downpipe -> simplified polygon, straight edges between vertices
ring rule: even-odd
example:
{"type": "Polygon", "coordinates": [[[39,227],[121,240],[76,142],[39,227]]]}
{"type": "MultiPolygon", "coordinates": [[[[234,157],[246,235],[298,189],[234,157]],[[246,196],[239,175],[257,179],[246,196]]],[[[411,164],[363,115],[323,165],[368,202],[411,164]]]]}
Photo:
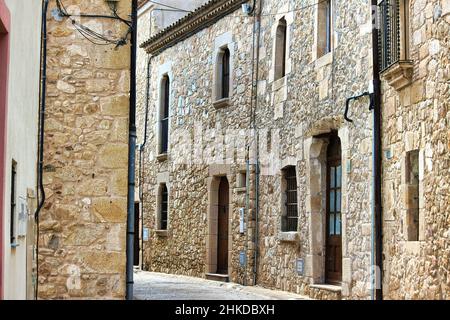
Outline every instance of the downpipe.
{"type": "Polygon", "coordinates": [[[373,70],[373,150],[372,154],[373,156],[373,215],[374,230],[375,244],[375,260],[372,264],[374,281],[372,283],[372,298],[378,300],[383,300],[382,292],[383,266],[382,255],[383,257],[382,228],[382,183],[381,179],[382,171],[381,144],[382,117],[381,112],[381,86],[380,75],[378,37],[378,29],[376,23],[378,20],[377,0],[371,0],[372,24],[372,48],[373,70]]]}
{"type": "Polygon", "coordinates": [[[147,75],[146,98],[145,116],[144,125],[144,139],[142,143],[139,147],[139,196],[141,207],[140,205],[141,225],[141,250],[142,254],[141,265],[141,270],[145,269],[144,268],[144,201],[143,180],[144,176],[143,171],[143,159],[145,155],[145,149],[147,142],[148,119],[149,105],[150,93],[151,71],[151,61],[152,57],[149,57],[147,64],[147,75]]]}
{"type": "Polygon", "coordinates": [[[39,191],[37,195],[38,203],[34,216],[36,225],[36,272],[35,299],[36,301],[38,299],[39,271],[39,266],[38,262],[39,256],[39,219],[40,213],[44,205],[46,198],[45,190],[43,182],[43,164],[44,154],[45,122],[46,92],[47,70],[47,16],[49,0],[43,0],[42,4],[41,31],[42,40],[41,47],[41,57],[40,98],[39,129],[38,156],[38,187],[39,191]]]}
{"type": "Polygon", "coordinates": [[[373,77],[372,81],[373,93],[365,92],[347,99],[344,114],[344,119],[352,124],[353,120],[348,117],[350,102],[365,96],[370,96],[370,105],[369,110],[373,111],[372,164],[373,164],[372,173],[371,229],[371,256],[370,273],[371,295],[371,300],[382,300],[382,275],[383,262],[382,245],[382,182],[381,178],[382,172],[381,141],[381,132],[382,128],[381,119],[381,87],[379,61],[378,36],[378,30],[377,25],[378,19],[377,0],[371,0],[372,26],[372,41],[373,77]]]}
{"type": "Polygon", "coordinates": [[[134,281],[133,277],[134,259],[134,247],[135,225],[134,227],[135,215],[134,205],[135,197],[135,166],[136,144],[137,137],[136,130],[136,65],[137,43],[137,0],[132,0],[132,21],[131,44],[130,82],[130,96],[129,129],[129,141],[128,174],[128,199],[127,222],[126,258],[126,300],[133,300],[133,291],[134,281]]]}

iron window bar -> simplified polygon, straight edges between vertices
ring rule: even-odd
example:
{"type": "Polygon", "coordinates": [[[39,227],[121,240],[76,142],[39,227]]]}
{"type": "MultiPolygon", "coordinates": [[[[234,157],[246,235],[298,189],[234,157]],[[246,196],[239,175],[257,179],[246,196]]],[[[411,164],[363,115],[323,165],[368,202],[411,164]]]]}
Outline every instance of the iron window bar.
{"type": "Polygon", "coordinates": [[[385,70],[400,60],[401,39],[400,30],[400,5],[399,0],[382,0],[379,4],[380,29],[379,36],[379,55],[381,72],[385,70]]]}

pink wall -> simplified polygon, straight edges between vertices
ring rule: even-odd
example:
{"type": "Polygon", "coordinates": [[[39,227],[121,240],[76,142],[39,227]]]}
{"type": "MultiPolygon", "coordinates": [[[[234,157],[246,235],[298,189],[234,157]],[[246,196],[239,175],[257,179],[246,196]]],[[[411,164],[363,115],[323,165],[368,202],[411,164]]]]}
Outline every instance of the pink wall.
{"type": "Polygon", "coordinates": [[[4,212],[4,199],[5,177],[5,162],[6,142],[7,108],[7,94],[8,88],[7,84],[9,60],[9,38],[8,34],[10,26],[10,16],[9,11],[5,4],[4,0],[0,0],[0,300],[3,299],[3,275],[4,245],[3,241],[4,235],[3,236],[4,224],[3,226],[4,218],[3,216],[4,212]]]}

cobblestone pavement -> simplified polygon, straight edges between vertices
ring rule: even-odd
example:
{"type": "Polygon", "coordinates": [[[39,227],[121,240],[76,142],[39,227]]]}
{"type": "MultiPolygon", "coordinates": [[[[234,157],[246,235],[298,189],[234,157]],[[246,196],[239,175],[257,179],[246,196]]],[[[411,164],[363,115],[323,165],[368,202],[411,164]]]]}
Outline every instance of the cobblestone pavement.
{"type": "Polygon", "coordinates": [[[138,300],[300,300],[309,299],[306,297],[281,291],[265,289],[257,286],[256,287],[244,286],[233,283],[226,283],[184,276],[140,271],[135,271],[134,278],[134,297],[138,300]]]}

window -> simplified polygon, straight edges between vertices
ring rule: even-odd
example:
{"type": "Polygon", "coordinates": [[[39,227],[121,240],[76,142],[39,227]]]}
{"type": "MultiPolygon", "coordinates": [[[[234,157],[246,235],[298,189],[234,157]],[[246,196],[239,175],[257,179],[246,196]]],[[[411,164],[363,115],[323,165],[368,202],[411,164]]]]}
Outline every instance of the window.
{"type": "Polygon", "coordinates": [[[16,205],[17,189],[16,191],[17,185],[17,163],[13,160],[11,171],[11,187],[10,216],[10,240],[11,244],[15,244],[16,242],[16,205]]]}
{"type": "Polygon", "coordinates": [[[223,53],[222,57],[221,88],[221,98],[228,98],[229,96],[229,92],[230,72],[230,52],[228,48],[226,48],[223,53]]]}
{"type": "Polygon", "coordinates": [[[169,117],[170,95],[170,81],[167,75],[163,77],[161,85],[161,95],[160,118],[160,139],[159,154],[166,154],[168,150],[169,132],[169,117]]]}
{"type": "Polygon", "coordinates": [[[285,205],[285,209],[284,213],[282,217],[282,223],[281,228],[283,232],[288,232],[297,231],[298,218],[297,197],[297,190],[296,171],[294,166],[290,166],[283,169],[283,184],[285,205]]]}
{"type": "Polygon", "coordinates": [[[407,213],[407,237],[408,241],[419,241],[419,210],[420,206],[419,201],[419,150],[415,150],[407,153],[406,160],[406,183],[407,201],[406,205],[407,213]]]}
{"type": "Polygon", "coordinates": [[[381,67],[382,71],[394,64],[401,61],[407,61],[410,55],[409,44],[410,35],[409,18],[409,0],[382,0],[379,5],[380,19],[379,23],[380,29],[379,35],[381,67]]]}
{"type": "Polygon", "coordinates": [[[158,224],[158,229],[161,230],[167,230],[168,222],[168,192],[166,184],[162,184],[160,187],[160,198],[158,224]]]}
{"type": "Polygon", "coordinates": [[[278,26],[276,31],[275,52],[275,80],[283,78],[286,74],[286,58],[287,50],[286,52],[287,42],[287,23],[284,17],[278,21],[278,26]]]}
{"type": "Polygon", "coordinates": [[[332,48],[332,5],[331,0],[325,0],[318,3],[317,40],[317,56],[318,58],[330,52],[332,48]]]}
{"type": "Polygon", "coordinates": [[[228,100],[230,96],[231,66],[231,54],[229,48],[225,46],[225,47],[220,48],[216,59],[215,88],[214,98],[215,100],[214,105],[218,108],[223,107],[228,105],[228,100]]]}

